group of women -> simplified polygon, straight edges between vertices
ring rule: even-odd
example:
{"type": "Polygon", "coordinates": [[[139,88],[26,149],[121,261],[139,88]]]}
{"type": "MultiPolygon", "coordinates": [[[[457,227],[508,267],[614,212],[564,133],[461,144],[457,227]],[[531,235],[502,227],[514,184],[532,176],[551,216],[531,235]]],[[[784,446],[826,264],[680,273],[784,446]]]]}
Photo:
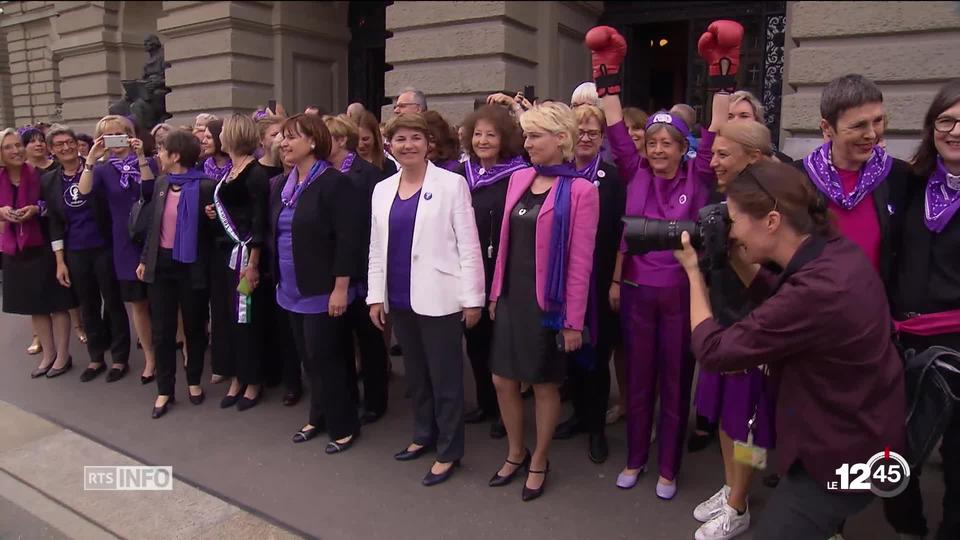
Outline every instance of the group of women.
{"type": "MultiPolygon", "coordinates": [[[[832,536],[869,498],[825,492],[823,476],[845,462],[859,462],[884,446],[903,451],[904,377],[889,333],[891,315],[899,321],[901,342],[910,347],[959,346],[960,327],[930,333],[928,319],[960,309],[956,214],[960,201],[960,82],[946,84],[925,118],[923,142],[913,165],[890,158],[879,144],[885,124],[881,93],[865,78],[850,75],[829,83],[821,100],[825,144],[792,168],[773,147],[758,101],[747,92],[715,92],[709,126],[698,135],[678,113],[621,108],[618,74],[627,44],[613,29],[599,26],[588,34],[596,82],[569,107],[553,101],[526,107],[499,93],[463,121],[457,161],[452,130],[438,113],[402,111],[380,132],[376,118],[316,115],[199,117],[191,132],[161,123],[145,144],[128,118],[104,116],[86,153],[71,130],[55,126],[41,139],[0,131],[0,208],[4,312],[31,315],[44,354],[32,377],[56,377],[71,368],[69,309],[80,306],[90,360],[80,379],[90,381],[108,369],[107,382],[126,376],[131,343],[126,302],[146,358],[140,382],[158,382],[152,417],[163,417],[174,403],[178,340],[183,342],[189,402],[200,405],[209,314],[214,379],[228,382],[220,407],[252,408],[269,382],[284,382],[286,406],[301,399],[301,364],[311,383],[309,418],[292,438],[299,444],[327,432],[327,454],[344,452],[386,411],[388,366],[385,335],[394,332],[403,352],[414,420],[411,442],[393,456],[401,462],[436,454],[422,484],[436,485],[452,477],[465,452],[464,424],[492,419],[491,436],[507,438],[507,454],[488,485],[504,487],[524,470],[523,501],[545,493],[551,440],[589,432],[588,457],[599,464],[607,459],[606,425],[611,355],[623,360],[617,376],[627,427],[627,462],[615,484],[632,489],[647,468],[657,400],[658,498],[672,500],[677,490],[696,362],[701,365],[694,402],[699,415],[720,426],[724,487],[694,509],[698,540],[735,538],[750,526],[748,494],[754,467],[735,459],[735,446],[767,450],[779,444],[781,484],[768,507],[757,538],[807,538],[811,532],[832,536]],[[627,253],[620,222],[622,216],[695,221],[702,206],[725,199],[731,230],[730,267],[703,277],[688,238],[677,252],[627,253]],[[464,337],[476,385],[477,409],[465,413],[461,347],[464,337]],[[525,448],[522,385],[530,385],[535,403],[535,447],[525,448]],[[568,382],[575,414],[561,424],[561,385],[568,382]],[[797,420],[812,416],[827,434],[815,436],[797,420]],[[710,302],[721,286],[734,304],[710,302]],[[363,413],[358,415],[358,379],[363,382],[363,413]]],[[[728,82],[713,64],[738,63],[738,25],[712,25],[699,46],[720,89],[728,82]]],[[[886,502],[888,518],[901,534],[926,535],[915,477],[904,494],[886,502]]],[[[954,421],[944,439],[947,508],[957,504],[960,431],[954,421]]],[[[957,536],[956,513],[944,517],[942,538],[957,536]]]]}

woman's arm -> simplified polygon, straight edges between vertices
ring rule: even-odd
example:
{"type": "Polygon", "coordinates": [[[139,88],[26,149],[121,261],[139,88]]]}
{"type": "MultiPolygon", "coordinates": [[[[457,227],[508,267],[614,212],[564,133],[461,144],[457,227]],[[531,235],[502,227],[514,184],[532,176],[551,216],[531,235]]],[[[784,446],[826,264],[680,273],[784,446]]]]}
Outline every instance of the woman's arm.
{"type": "Polygon", "coordinates": [[[465,179],[458,176],[453,211],[453,228],[455,233],[460,265],[459,301],[462,308],[483,308],[485,299],[485,287],[484,270],[479,239],[470,191],[465,179]]]}

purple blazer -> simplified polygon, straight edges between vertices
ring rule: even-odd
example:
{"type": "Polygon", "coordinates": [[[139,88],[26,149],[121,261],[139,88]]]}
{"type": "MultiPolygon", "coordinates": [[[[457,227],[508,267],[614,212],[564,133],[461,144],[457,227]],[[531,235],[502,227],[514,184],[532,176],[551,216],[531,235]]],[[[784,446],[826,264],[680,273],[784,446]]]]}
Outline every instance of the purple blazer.
{"type": "MultiPolygon", "coordinates": [[[[569,255],[566,279],[566,308],[564,328],[583,330],[592,267],[596,233],[599,216],[599,192],[591,182],[582,178],[576,178],[571,187],[571,220],[567,242],[569,255]]],[[[513,173],[509,180],[498,250],[490,296],[491,301],[496,301],[501,294],[509,249],[510,227],[510,214],[532,184],[537,172],[532,166],[513,173]]],[[[536,230],[536,293],[539,306],[546,310],[545,293],[554,208],[556,196],[547,197],[537,217],[536,230]]]]}

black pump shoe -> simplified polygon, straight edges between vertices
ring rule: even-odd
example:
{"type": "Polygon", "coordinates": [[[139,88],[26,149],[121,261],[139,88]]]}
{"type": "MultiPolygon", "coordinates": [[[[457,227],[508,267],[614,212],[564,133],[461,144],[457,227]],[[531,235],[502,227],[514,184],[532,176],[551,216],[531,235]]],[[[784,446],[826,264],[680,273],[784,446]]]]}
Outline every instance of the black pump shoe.
{"type": "Polygon", "coordinates": [[[455,460],[447,470],[439,474],[432,473],[432,468],[422,480],[422,485],[429,487],[442,483],[449,479],[453,474],[455,469],[460,466],[460,460],[455,460]]]}
{"type": "Polygon", "coordinates": [[[546,468],[543,470],[536,471],[528,468],[528,475],[533,474],[544,474],[544,480],[540,487],[535,489],[528,488],[525,483],[522,490],[522,501],[527,502],[533,500],[542,496],[545,490],[546,480],[547,480],[546,476],[550,469],[548,460],[546,468]]]}
{"type": "Polygon", "coordinates": [[[85,368],[80,377],[80,382],[88,382],[94,379],[106,370],[105,363],[101,363],[94,367],[89,367],[85,368]]]}
{"type": "Polygon", "coordinates": [[[152,411],[152,418],[157,419],[165,415],[168,411],[169,406],[173,404],[175,399],[172,395],[164,404],[159,407],[154,407],[152,411]]]}
{"type": "Polygon", "coordinates": [[[124,364],[121,368],[112,367],[108,372],[106,378],[106,383],[112,383],[117,381],[121,379],[128,373],[129,369],[128,365],[124,364]]]}
{"type": "Polygon", "coordinates": [[[193,395],[188,392],[189,401],[194,405],[199,405],[203,403],[205,399],[205,394],[202,390],[199,395],[193,395]]]}
{"type": "Polygon", "coordinates": [[[498,470],[491,478],[488,484],[491,487],[499,487],[504,486],[512,482],[517,473],[521,470],[529,467],[532,456],[530,450],[526,449],[526,453],[521,463],[519,463],[506,459],[505,462],[516,467],[513,472],[506,476],[500,476],[498,470]]]}
{"type": "Polygon", "coordinates": [[[262,388],[254,398],[248,398],[241,395],[241,397],[237,404],[237,411],[244,411],[248,410],[252,408],[258,404],[263,394],[263,390],[262,388]]]}
{"type": "Polygon", "coordinates": [[[360,433],[355,434],[350,436],[348,441],[342,443],[335,441],[328,442],[325,448],[325,454],[331,454],[342,453],[351,448],[358,438],[360,433]]]}
{"type": "Polygon", "coordinates": [[[426,445],[420,447],[420,448],[412,451],[408,450],[409,446],[401,451],[394,454],[394,459],[401,461],[408,461],[415,460],[433,449],[433,445],[426,445]]]}
{"type": "Polygon", "coordinates": [[[220,406],[221,409],[226,409],[235,406],[242,396],[242,391],[241,391],[234,395],[226,395],[221,399],[220,406]]]}

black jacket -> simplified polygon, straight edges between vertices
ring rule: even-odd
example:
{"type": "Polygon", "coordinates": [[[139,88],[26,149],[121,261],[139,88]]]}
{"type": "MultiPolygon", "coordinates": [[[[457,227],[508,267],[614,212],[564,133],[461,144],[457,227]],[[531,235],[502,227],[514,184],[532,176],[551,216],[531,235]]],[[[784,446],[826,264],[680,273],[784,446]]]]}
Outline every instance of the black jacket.
{"type": "MultiPolygon", "coordinates": [[[[220,199],[231,218],[241,237],[250,234],[251,240],[248,247],[262,247],[267,229],[267,215],[269,191],[270,170],[256,162],[252,162],[233,180],[220,188],[219,195],[220,199]]],[[[214,239],[218,246],[233,248],[234,242],[228,236],[219,218],[213,220],[214,239]]]]}
{"type": "MultiPolygon", "coordinates": [[[[359,267],[369,246],[369,235],[363,238],[364,222],[369,228],[370,212],[363,213],[360,209],[370,206],[369,199],[365,204],[363,199],[366,195],[358,189],[348,177],[331,167],[314,180],[300,195],[294,213],[292,227],[294,263],[296,267],[297,289],[305,296],[328,294],[334,290],[336,277],[351,276],[351,282],[358,281],[361,271],[359,267]]],[[[269,249],[273,274],[278,281],[280,277],[276,247],[277,224],[283,207],[281,194],[286,181],[282,180],[274,183],[270,198],[269,222],[270,226],[269,249]]]]}
{"type": "MultiPolygon", "coordinates": [[[[889,293],[893,281],[898,232],[901,226],[901,218],[899,214],[905,197],[905,190],[910,174],[910,165],[900,159],[894,159],[893,165],[887,178],[876,187],[871,195],[873,199],[881,232],[880,257],[880,275],[889,293]]],[[[803,164],[803,160],[798,160],[793,163],[802,173],[807,174],[803,164]]],[[[820,192],[821,197],[826,201],[826,197],[820,192]]]]}
{"type": "MultiPolygon", "coordinates": [[[[491,288],[497,254],[499,253],[499,242],[509,178],[504,178],[497,182],[471,191],[472,205],[474,210],[484,269],[485,281],[485,290],[489,292],[491,288]]],[[[461,163],[455,172],[466,178],[465,164],[461,163]]]]}
{"type": "Polygon", "coordinates": [[[625,213],[626,195],[626,189],[625,182],[621,181],[616,166],[601,160],[598,176],[594,182],[599,191],[600,205],[599,218],[596,238],[594,262],[594,272],[596,279],[598,298],[603,306],[608,306],[607,293],[612,281],[623,228],[622,219],[625,213]],[[599,171],[604,172],[601,178],[599,171]]]}
{"type": "MultiPolygon", "coordinates": [[[[57,167],[43,174],[41,180],[42,197],[46,204],[46,213],[49,236],[51,242],[65,240],[68,226],[64,205],[64,193],[61,173],[61,169],[57,167]]],[[[112,224],[109,208],[104,198],[93,191],[86,196],[87,202],[90,205],[100,233],[107,247],[112,243],[112,224]]],[[[70,246],[64,246],[65,251],[70,246]]]]}
{"type": "MultiPolygon", "coordinates": [[[[384,177],[382,172],[373,165],[357,156],[346,174],[350,178],[356,190],[363,195],[358,201],[359,205],[356,211],[364,216],[363,227],[359,234],[359,238],[363,239],[363,245],[369,246],[372,210],[371,203],[373,191],[376,186],[384,177]]],[[[358,272],[357,277],[359,281],[366,283],[368,268],[369,249],[358,250],[358,272]]]]}
{"type": "MultiPolygon", "coordinates": [[[[197,209],[198,221],[197,258],[196,262],[190,265],[190,273],[193,290],[203,290],[208,288],[208,273],[213,234],[213,222],[206,217],[204,210],[206,206],[213,203],[213,192],[216,185],[215,180],[203,179],[200,184],[199,204],[197,209]]],[[[160,247],[160,235],[162,223],[162,216],[167,196],[170,190],[167,176],[163,175],[156,179],[151,203],[148,209],[152,214],[151,224],[141,258],[141,263],[145,264],[144,283],[154,283],[158,252],[160,247]]]]}

